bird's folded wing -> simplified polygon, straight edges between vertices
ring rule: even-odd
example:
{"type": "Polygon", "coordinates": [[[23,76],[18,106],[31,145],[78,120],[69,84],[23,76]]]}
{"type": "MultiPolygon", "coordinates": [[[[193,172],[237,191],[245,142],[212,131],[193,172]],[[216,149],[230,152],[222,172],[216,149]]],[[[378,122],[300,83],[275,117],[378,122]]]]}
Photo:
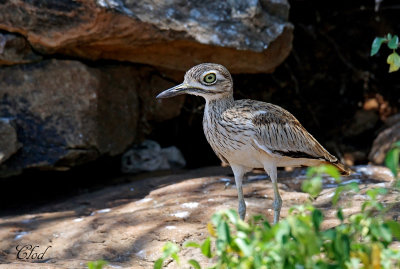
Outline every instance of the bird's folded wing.
{"type": "MultiPolygon", "coordinates": [[[[278,121],[269,121],[269,123],[256,125],[259,134],[254,141],[257,146],[262,147],[263,150],[267,149],[273,154],[295,158],[321,159],[330,162],[335,162],[338,160],[324,149],[315,138],[304,129],[297,120],[286,122],[278,121]]],[[[260,121],[259,116],[257,116],[253,119],[260,121]]]]}
{"type": "Polygon", "coordinates": [[[238,126],[246,126],[255,132],[253,137],[254,145],[267,153],[296,158],[302,158],[319,159],[334,163],[338,160],[320,145],[318,141],[310,134],[306,130],[292,114],[280,107],[272,104],[250,100],[240,100],[233,109],[235,113],[228,113],[225,116],[226,120],[234,123],[238,126]]]}

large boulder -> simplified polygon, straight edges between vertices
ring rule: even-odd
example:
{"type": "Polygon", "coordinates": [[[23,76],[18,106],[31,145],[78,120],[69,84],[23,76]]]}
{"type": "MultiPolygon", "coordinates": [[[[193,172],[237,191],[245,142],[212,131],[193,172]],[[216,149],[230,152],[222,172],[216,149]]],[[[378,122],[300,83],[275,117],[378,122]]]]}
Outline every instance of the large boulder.
{"type": "MultiPolygon", "coordinates": [[[[85,64],[78,61],[64,60],[48,60],[37,63],[0,68],[0,117],[12,119],[16,129],[17,139],[23,146],[19,151],[14,150],[14,155],[3,163],[0,174],[7,175],[18,172],[25,168],[34,167],[57,169],[63,169],[92,160],[103,155],[113,155],[120,154],[138,138],[144,135],[146,128],[142,128],[146,123],[148,118],[154,117],[152,107],[157,107],[158,114],[163,114],[165,119],[178,115],[183,98],[173,100],[175,105],[171,107],[170,103],[158,103],[154,98],[142,98],[142,94],[146,96],[152,93],[154,97],[156,92],[173,85],[173,83],[166,81],[153,68],[139,66],[106,64],[96,67],[85,64]]],[[[17,143],[10,138],[9,143],[17,143]]]]}
{"type": "Polygon", "coordinates": [[[372,148],[369,157],[370,161],[376,164],[382,164],[384,161],[387,153],[395,142],[400,140],[400,113],[392,116],[387,119],[384,126],[377,136],[373,142],[372,148]]]}
{"type": "Polygon", "coordinates": [[[184,96],[168,100],[155,100],[155,95],[162,90],[172,86],[183,78],[183,71],[200,62],[217,62],[225,65],[234,73],[272,72],[287,56],[291,50],[293,26],[288,22],[289,5],[286,0],[202,1],[193,0],[185,1],[177,0],[163,1],[145,0],[141,1],[127,0],[22,0],[0,1],[0,94],[0,117],[11,121],[1,123],[0,130],[2,135],[0,176],[9,175],[31,167],[46,169],[64,169],[95,159],[100,156],[121,154],[132,144],[143,140],[151,129],[151,122],[167,120],[179,115],[184,96]],[[91,60],[114,60],[95,62],[91,60]],[[60,60],[70,58],[75,60],[60,60]]]}
{"type": "Polygon", "coordinates": [[[8,65],[28,63],[42,60],[42,56],[35,53],[32,49],[30,45],[27,41],[26,38],[20,35],[11,33],[4,32],[0,32],[0,65],[8,65]]]}
{"type": "Polygon", "coordinates": [[[44,54],[61,54],[90,59],[111,59],[149,64],[176,70],[185,70],[192,66],[201,62],[217,62],[227,66],[233,72],[250,73],[271,72],[285,59],[291,50],[293,26],[288,22],[289,5],[287,0],[201,1],[196,0],[184,1],[179,0],[163,1],[145,0],[141,1],[129,0],[82,0],[78,1],[68,0],[51,0],[33,1],[15,0],[13,1],[0,1],[0,29],[21,34],[27,38],[34,49],[44,54]]]}
{"type": "Polygon", "coordinates": [[[7,160],[10,157],[20,148],[20,144],[18,143],[17,134],[15,129],[10,118],[0,118],[0,164],[7,160]]]}

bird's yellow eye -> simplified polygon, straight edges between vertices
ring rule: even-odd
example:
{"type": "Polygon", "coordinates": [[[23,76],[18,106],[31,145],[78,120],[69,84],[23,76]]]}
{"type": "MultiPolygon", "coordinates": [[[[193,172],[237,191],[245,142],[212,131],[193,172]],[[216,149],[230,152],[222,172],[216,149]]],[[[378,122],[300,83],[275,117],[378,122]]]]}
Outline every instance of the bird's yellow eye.
{"type": "Polygon", "coordinates": [[[216,74],[214,73],[210,73],[206,74],[203,78],[203,81],[207,84],[211,84],[215,82],[216,80],[216,74]]]}

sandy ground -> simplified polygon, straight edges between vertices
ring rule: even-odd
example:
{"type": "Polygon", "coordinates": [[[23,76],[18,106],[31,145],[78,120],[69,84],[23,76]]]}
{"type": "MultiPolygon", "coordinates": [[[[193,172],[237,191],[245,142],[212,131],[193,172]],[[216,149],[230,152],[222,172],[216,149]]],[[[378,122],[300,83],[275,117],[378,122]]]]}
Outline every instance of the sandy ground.
{"type": "MultiPolygon", "coordinates": [[[[132,176],[132,182],[105,188],[99,191],[73,197],[61,202],[49,204],[23,214],[0,217],[0,269],[33,268],[85,268],[88,261],[104,259],[110,263],[104,268],[152,268],[154,262],[160,255],[162,246],[169,240],[180,245],[187,241],[200,241],[207,237],[207,224],[212,214],[221,209],[237,207],[237,194],[230,168],[211,167],[165,176],[139,178],[132,176]],[[29,246],[36,247],[31,253],[29,246]]],[[[367,189],[378,186],[388,186],[393,179],[388,169],[381,167],[361,166],[356,168],[357,173],[343,180],[359,182],[361,190],[360,194],[348,193],[341,201],[345,214],[352,214],[359,211],[361,203],[367,198],[364,194],[367,189]]],[[[271,221],[273,213],[272,209],[273,193],[271,182],[264,174],[251,174],[244,185],[244,190],[247,207],[247,216],[255,214],[266,214],[271,221]]],[[[308,199],[308,195],[300,191],[301,182],[305,177],[305,170],[299,169],[292,172],[280,171],[279,176],[279,186],[283,202],[282,217],[286,216],[289,208],[308,199]]],[[[324,229],[336,225],[335,212],[331,205],[330,200],[333,194],[335,185],[330,179],[325,179],[323,193],[314,201],[315,205],[323,210],[325,215],[324,229]]],[[[210,265],[210,261],[203,259],[197,249],[186,249],[180,253],[183,261],[192,258],[200,260],[203,265],[210,265]]],[[[388,217],[398,219],[399,205],[389,212],[388,217]]],[[[396,197],[389,195],[384,198],[387,203],[395,202],[396,197]]],[[[169,263],[166,268],[175,268],[177,264],[169,263]]]]}

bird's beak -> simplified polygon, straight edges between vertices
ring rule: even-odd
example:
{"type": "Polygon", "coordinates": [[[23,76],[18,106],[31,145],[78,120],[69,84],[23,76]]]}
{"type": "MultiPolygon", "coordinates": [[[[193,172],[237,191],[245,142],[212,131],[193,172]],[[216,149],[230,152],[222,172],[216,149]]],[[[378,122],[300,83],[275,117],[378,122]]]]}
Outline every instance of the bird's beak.
{"type": "Polygon", "coordinates": [[[166,90],[157,95],[156,98],[167,98],[179,95],[186,93],[186,89],[187,91],[189,88],[189,86],[187,84],[183,83],[176,86],[166,90]]]}

